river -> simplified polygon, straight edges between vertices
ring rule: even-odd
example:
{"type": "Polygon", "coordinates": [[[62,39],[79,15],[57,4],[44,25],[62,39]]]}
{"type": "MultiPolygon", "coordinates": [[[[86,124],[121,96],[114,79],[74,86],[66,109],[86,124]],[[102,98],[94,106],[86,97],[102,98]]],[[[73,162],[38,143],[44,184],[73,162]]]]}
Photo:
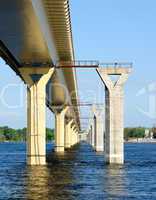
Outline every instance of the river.
{"type": "Polygon", "coordinates": [[[105,200],[120,199],[134,199],[138,200],[147,199],[156,199],[156,144],[125,144],[125,164],[122,166],[109,166],[104,163],[104,158],[103,153],[95,153],[88,144],[82,143],[74,147],[71,151],[67,152],[63,155],[59,156],[54,153],[52,144],[47,144],[48,165],[40,167],[30,167],[26,166],[26,162],[25,143],[0,143],[0,200],[11,199],[28,199],[36,200],[40,199],[45,200],[49,199],[54,200],[100,200],[107,199],[105,200]]]}

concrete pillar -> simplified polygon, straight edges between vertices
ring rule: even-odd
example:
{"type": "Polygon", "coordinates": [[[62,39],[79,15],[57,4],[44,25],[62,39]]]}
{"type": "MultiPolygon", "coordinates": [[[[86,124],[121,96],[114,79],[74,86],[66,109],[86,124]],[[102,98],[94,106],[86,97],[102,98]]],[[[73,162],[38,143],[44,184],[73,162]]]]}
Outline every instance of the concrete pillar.
{"type": "Polygon", "coordinates": [[[72,146],[74,146],[76,142],[75,141],[75,131],[76,127],[74,125],[72,128],[71,141],[72,146]]]}
{"type": "Polygon", "coordinates": [[[100,114],[96,114],[95,119],[94,117],[95,123],[95,150],[98,152],[104,151],[104,122],[102,118],[102,114],[100,117],[100,114]]]}
{"type": "Polygon", "coordinates": [[[78,131],[76,129],[75,134],[75,144],[79,143],[78,142],[78,131]]]}
{"type": "Polygon", "coordinates": [[[93,117],[94,133],[94,145],[95,151],[104,151],[104,110],[100,105],[100,107],[95,105],[92,107],[93,117]]]}
{"type": "Polygon", "coordinates": [[[80,141],[80,135],[78,130],[77,132],[77,143],[81,142],[80,141]]]}
{"type": "Polygon", "coordinates": [[[105,112],[106,140],[106,149],[105,147],[106,153],[106,162],[108,163],[119,164],[123,164],[124,162],[124,144],[123,125],[124,125],[123,120],[124,119],[123,114],[124,113],[123,108],[123,104],[124,92],[123,88],[124,84],[128,78],[129,73],[131,72],[131,68],[117,68],[113,67],[115,68],[101,68],[97,69],[98,73],[100,76],[105,85],[105,112]],[[118,81],[114,82],[110,79],[109,75],[119,75],[118,81]]]}
{"type": "Polygon", "coordinates": [[[46,128],[45,126],[46,122],[45,117],[46,95],[46,85],[49,80],[51,77],[54,71],[54,69],[46,67],[42,68],[21,67],[20,70],[21,74],[25,81],[28,86],[27,89],[27,164],[30,165],[42,165],[46,164],[46,128]]]}
{"type": "Polygon", "coordinates": [[[92,145],[92,136],[91,127],[89,130],[89,144],[92,145]]]}
{"type": "Polygon", "coordinates": [[[72,126],[71,129],[71,146],[73,146],[74,141],[73,136],[74,132],[73,128],[74,130],[74,126],[72,126]]]}
{"type": "Polygon", "coordinates": [[[90,130],[88,130],[87,135],[87,143],[90,144],[91,143],[90,140],[91,140],[90,137],[90,130]]]}
{"type": "Polygon", "coordinates": [[[71,130],[71,126],[73,122],[73,120],[69,120],[66,122],[65,129],[65,148],[70,148],[72,144],[71,143],[71,137],[72,131],[71,130]]]}
{"type": "Polygon", "coordinates": [[[91,144],[94,149],[95,146],[95,142],[94,129],[94,125],[92,123],[90,128],[91,130],[91,144]]]}
{"type": "Polygon", "coordinates": [[[64,109],[56,111],[55,114],[55,151],[58,152],[64,152],[65,146],[65,115],[67,111],[68,107],[65,107],[64,109]]]}

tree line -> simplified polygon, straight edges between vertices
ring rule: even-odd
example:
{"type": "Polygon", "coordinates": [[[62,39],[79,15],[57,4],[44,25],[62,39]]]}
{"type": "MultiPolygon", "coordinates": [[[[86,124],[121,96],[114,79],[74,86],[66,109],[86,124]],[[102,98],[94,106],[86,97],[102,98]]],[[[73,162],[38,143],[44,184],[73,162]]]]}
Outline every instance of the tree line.
{"type": "MultiPolygon", "coordinates": [[[[27,130],[26,128],[20,129],[14,129],[7,126],[2,126],[4,127],[0,127],[0,141],[26,141],[26,134],[27,130]]],[[[145,137],[145,127],[128,127],[124,129],[124,137],[125,139],[132,138],[141,138],[145,137]]],[[[46,128],[46,139],[47,141],[51,141],[54,140],[54,129],[46,128]]],[[[148,129],[153,132],[155,139],[156,137],[156,128],[154,129],[148,129]]]]}
{"type": "MultiPolygon", "coordinates": [[[[124,129],[124,137],[125,139],[132,138],[144,138],[145,136],[145,131],[147,128],[143,127],[128,127],[124,129]]],[[[153,131],[152,129],[148,128],[149,130],[150,132],[153,131]]]]}
{"type": "Polygon", "coordinates": [[[145,128],[141,127],[137,127],[131,128],[132,127],[128,127],[124,129],[124,137],[127,138],[143,138],[145,135],[145,128]]]}
{"type": "MultiPolygon", "coordinates": [[[[0,139],[1,143],[3,141],[26,141],[26,134],[27,130],[26,128],[18,129],[14,129],[7,126],[3,126],[5,127],[0,127],[0,139]]],[[[54,140],[54,129],[46,128],[46,139],[47,141],[51,141],[54,140]]]]}

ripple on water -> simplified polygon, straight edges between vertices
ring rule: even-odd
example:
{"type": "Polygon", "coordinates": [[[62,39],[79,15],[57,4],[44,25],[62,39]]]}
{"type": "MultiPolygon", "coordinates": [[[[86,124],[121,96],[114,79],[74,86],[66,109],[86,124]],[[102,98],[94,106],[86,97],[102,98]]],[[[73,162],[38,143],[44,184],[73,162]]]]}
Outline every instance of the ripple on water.
{"type": "Polygon", "coordinates": [[[95,153],[88,144],[82,143],[76,146],[71,150],[62,155],[57,155],[51,150],[52,144],[47,144],[47,150],[48,158],[47,156],[48,166],[27,167],[25,163],[25,143],[0,143],[0,199],[40,199],[47,200],[45,199],[60,200],[83,200],[87,199],[91,200],[108,199],[151,199],[156,200],[156,145],[152,144],[125,144],[125,166],[109,166],[104,164],[104,158],[103,153],[95,153]]]}

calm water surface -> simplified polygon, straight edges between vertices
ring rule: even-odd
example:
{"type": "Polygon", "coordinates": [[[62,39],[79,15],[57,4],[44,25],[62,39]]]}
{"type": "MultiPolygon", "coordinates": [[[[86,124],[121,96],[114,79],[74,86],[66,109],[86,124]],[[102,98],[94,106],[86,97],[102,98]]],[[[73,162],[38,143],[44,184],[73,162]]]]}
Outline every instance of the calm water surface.
{"type": "Polygon", "coordinates": [[[47,144],[48,165],[44,167],[27,167],[25,157],[25,144],[1,143],[0,146],[0,199],[4,200],[7,199],[40,199],[44,200],[48,199],[55,200],[99,200],[104,199],[108,200],[115,199],[141,199],[156,200],[156,144],[125,144],[125,160],[126,162],[124,166],[108,166],[104,164],[104,156],[93,151],[89,145],[84,143],[76,146],[70,151],[61,156],[56,155],[52,151],[52,144],[47,144]]]}

